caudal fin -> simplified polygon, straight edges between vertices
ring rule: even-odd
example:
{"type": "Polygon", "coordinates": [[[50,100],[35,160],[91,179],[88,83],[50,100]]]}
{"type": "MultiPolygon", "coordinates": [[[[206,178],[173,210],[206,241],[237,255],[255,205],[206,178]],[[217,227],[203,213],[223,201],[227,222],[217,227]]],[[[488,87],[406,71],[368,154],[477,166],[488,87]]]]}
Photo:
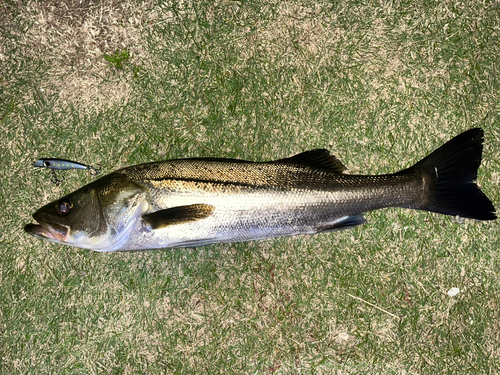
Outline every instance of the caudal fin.
{"type": "Polygon", "coordinates": [[[445,214],[480,220],[496,220],[495,209],[492,203],[474,182],[477,177],[477,171],[481,162],[483,143],[483,130],[475,127],[455,137],[410,168],[402,172],[409,172],[413,170],[419,170],[424,173],[430,178],[432,195],[428,203],[419,209],[445,214]]]}

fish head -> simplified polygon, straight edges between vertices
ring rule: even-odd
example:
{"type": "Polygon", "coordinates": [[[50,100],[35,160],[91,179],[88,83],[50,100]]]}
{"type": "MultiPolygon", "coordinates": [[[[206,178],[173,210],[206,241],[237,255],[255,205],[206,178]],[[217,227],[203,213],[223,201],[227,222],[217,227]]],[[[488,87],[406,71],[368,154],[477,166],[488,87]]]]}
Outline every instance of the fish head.
{"type": "Polygon", "coordinates": [[[27,224],[24,229],[28,233],[36,237],[57,243],[99,251],[112,251],[119,250],[126,241],[134,225],[148,207],[147,195],[142,187],[129,180],[123,175],[111,174],[83,187],[76,191],[44,206],[37,210],[33,215],[38,224],[27,224]]]}

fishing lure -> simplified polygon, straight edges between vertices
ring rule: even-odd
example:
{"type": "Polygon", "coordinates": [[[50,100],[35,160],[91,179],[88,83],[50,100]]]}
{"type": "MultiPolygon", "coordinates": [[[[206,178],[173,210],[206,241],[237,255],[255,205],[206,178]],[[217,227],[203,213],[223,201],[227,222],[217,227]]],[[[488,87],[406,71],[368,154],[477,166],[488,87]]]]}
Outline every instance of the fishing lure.
{"type": "Polygon", "coordinates": [[[43,158],[34,162],[33,166],[36,167],[47,168],[51,170],[53,177],[54,181],[57,185],[65,179],[63,178],[62,180],[57,177],[55,170],[61,170],[80,169],[89,170],[92,175],[98,175],[101,169],[100,164],[98,168],[96,168],[93,166],[80,163],[68,160],[62,159],[43,158]]]}

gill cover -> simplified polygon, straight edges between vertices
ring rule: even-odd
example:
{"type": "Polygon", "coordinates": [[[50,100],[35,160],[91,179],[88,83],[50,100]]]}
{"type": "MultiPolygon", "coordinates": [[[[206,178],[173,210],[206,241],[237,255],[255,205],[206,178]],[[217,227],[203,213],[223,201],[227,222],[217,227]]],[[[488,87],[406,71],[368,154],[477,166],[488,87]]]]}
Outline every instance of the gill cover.
{"type": "Polygon", "coordinates": [[[145,193],[141,187],[127,179],[125,175],[113,173],[98,180],[56,201],[50,203],[41,208],[33,214],[34,219],[39,222],[39,226],[31,224],[24,229],[31,234],[50,241],[98,251],[109,251],[118,250],[127,238],[130,230],[142,213],[146,211],[148,206],[145,193]]]}

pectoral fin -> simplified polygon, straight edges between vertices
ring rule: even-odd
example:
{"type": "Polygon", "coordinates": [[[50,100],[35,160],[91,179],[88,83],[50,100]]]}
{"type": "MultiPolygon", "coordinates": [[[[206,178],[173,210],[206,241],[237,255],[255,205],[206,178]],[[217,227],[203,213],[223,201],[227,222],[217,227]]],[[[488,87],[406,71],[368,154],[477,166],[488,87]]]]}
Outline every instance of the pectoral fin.
{"type": "Polygon", "coordinates": [[[204,219],[212,215],[215,209],[214,206],[206,204],[194,204],[192,205],[179,206],[157,211],[149,214],[143,215],[142,218],[152,230],[164,228],[168,226],[186,223],[204,219]]]}

